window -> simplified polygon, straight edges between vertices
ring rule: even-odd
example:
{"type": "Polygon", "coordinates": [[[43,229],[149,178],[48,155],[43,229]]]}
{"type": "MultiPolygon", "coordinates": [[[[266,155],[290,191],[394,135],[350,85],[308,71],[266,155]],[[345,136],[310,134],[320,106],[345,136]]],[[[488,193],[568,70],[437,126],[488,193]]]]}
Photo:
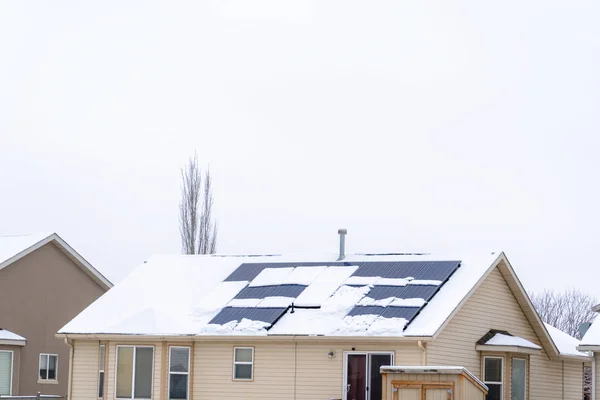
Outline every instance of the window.
{"type": "Polygon", "coordinates": [[[488,386],[489,390],[486,400],[502,400],[503,386],[503,357],[484,357],[484,383],[488,386]]]}
{"type": "Polygon", "coordinates": [[[250,347],[234,347],[234,367],[233,380],[253,380],[253,364],[254,348],[250,347]]]}
{"type": "Polygon", "coordinates": [[[190,348],[188,347],[184,347],[172,346],[170,347],[169,364],[169,399],[187,400],[188,396],[189,368],[190,348]]]}
{"type": "Polygon", "coordinates": [[[57,379],[58,359],[58,355],[54,354],[45,354],[41,353],[39,360],[39,381],[56,381],[57,379]]]}
{"type": "Polygon", "coordinates": [[[139,346],[117,346],[117,362],[116,395],[117,398],[132,399],[151,399],[152,395],[153,361],[153,347],[139,346]]]}
{"type": "Polygon", "coordinates": [[[100,345],[99,348],[99,381],[98,394],[98,398],[101,399],[103,398],[104,385],[105,369],[104,371],[105,365],[105,358],[106,346],[104,345],[100,345]]]}
{"type": "Polygon", "coordinates": [[[13,352],[11,351],[0,350],[0,396],[3,395],[10,396],[12,393],[12,383],[13,361],[13,352]]]}
{"type": "Polygon", "coordinates": [[[513,358],[511,368],[511,400],[526,400],[526,368],[527,360],[522,358],[513,358]]]}

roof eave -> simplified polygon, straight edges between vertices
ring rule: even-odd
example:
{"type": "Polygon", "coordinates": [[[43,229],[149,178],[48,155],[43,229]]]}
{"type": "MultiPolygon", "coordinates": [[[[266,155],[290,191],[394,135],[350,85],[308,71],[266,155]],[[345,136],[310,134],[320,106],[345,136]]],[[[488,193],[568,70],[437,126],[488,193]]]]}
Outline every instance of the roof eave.
{"type": "Polygon", "coordinates": [[[297,342],[303,341],[310,342],[320,341],[327,342],[339,341],[366,342],[388,343],[397,342],[415,343],[420,342],[429,342],[433,340],[433,337],[409,336],[335,336],[313,335],[221,335],[197,335],[193,334],[185,335],[159,335],[137,334],[95,333],[70,333],[58,332],[54,337],[63,339],[98,340],[115,340],[158,341],[189,342],[196,341],[221,341],[225,342],[229,341],[248,342],[254,341],[297,342]]]}
{"type": "Polygon", "coordinates": [[[0,264],[0,270],[15,262],[43,246],[51,242],[55,242],[61,250],[83,269],[84,269],[93,280],[105,290],[109,290],[114,285],[96,269],[84,258],[57,234],[54,233],[41,240],[1,263],[0,264]]]}
{"type": "Polygon", "coordinates": [[[0,345],[13,346],[17,346],[22,347],[26,345],[26,340],[22,340],[4,339],[0,339],[0,345]]]}

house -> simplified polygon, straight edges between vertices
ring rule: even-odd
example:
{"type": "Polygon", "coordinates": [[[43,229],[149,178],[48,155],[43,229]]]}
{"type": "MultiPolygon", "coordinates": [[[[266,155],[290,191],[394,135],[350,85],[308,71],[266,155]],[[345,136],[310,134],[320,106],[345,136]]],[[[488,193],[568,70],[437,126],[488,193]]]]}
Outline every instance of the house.
{"type": "MultiPolygon", "coordinates": [[[[600,319],[596,318],[583,337],[578,347],[578,350],[589,352],[592,354],[592,394],[591,400],[600,400],[600,355],[600,319]]],[[[591,309],[596,313],[600,312],[600,304],[591,309]]]]}
{"type": "Polygon", "coordinates": [[[488,390],[487,399],[557,399],[582,400],[583,366],[591,358],[576,350],[577,340],[542,323],[504,253],[434,255],[430,254],[343,254],[309,256],[246,256],[196,255],[153,256],[64,327],[56,334],[73,345],[69,397],[76,400],[117,399],[308,399],[379,400],[383,396],[381,366],[452,366],[483,381],[482,390],[488,390]]]}
{"type": "Polygon", "coordinates": [[[0,236],[0,395],[34,395],[38,392],[45,394],[65,395],[67,391],[69,371],[69,347],[63,340],[55,337],[56,331],[103,294],[113,285],[62,239],[56,234],[0,236]]]}

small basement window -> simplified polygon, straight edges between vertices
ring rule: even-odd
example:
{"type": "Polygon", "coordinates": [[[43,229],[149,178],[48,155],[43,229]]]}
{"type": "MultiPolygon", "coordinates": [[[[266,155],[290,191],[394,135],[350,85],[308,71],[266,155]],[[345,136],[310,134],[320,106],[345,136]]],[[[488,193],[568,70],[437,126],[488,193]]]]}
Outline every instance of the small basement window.
{"type": "Polygon", "coordinates": [[[486,400],[503,400],[503,357],[484,357],[484,383],[488,386],[489,390],[486,400]]]}
{"type": "Polygon", "coordinates": [[[253,369],[254,347],[234,347],[234,363],[233,380],[253,380],[253,369]]]}
{"type": "Polygon", "coordinates": [[[39,381],[47,382],[48,381],[56,381],[57,379],[58,359],[58,355],[54,354],[49,354],[41,353],[39,359],[39,375],[38,377],[39,381]]]}

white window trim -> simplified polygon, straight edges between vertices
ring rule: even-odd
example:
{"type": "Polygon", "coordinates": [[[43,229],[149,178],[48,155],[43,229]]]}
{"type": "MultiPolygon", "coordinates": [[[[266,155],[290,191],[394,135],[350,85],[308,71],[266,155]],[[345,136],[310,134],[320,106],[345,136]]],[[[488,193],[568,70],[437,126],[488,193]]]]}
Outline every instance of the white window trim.
{"type": "Polygon", "coordinates": [[[9,392],[8,396],[12,396],[12,391],[13,387],[12,387],[14,376],[14,351],[10,350],[0,350],[0,352],[11,353],[11,358],[10,375],[9,388],[9,392]]]}
{"type": "MultiPolygon", "coordinates": [[[[102,344],[99,347],[100,354],[104,353],[105,361],[105,362],[99,365],[98,378],[100,383],[100,373],[104,373],[104,378],[103,387],[106,382],[106,378],[105,367],[107,354],[106,353],[106,345],[102,344]]],[[[104,398],[99,396],[98,395],[98,399],[101,400],[104,398]]],[[[100,386],[98,386],[98,393],[100,390],[100,386]]]]}
{"type": "Polygon", "coordinates": [[[169,362],[168,366],[169,370],[169,378],[167,384],[167,391],[168,395],[167,396],[170,400],[170,380],[171,382],[170,376],[171,374],[178,375],[188,375],[187,384],[186,395],[186,399],[189,399],[190,373],[190,367],[192,354],[191,353],[191,346],[169,346],[169,362]],[[171,349],[188,349],[188,359],[187,372],[171,371],[171,349]]]}
{"type": "Polygon", "coordinates": [[[484,356],[483,359],[483,379],[484,384],[488,384],[500,385],[501,388],[500,393],[500,400],[504,400],[504,378],[505,358],[501,356],[484,356]],[[500,370],[501,374],[501,382],[485,380],[485,363],[487,359],[500,359],[501,361],[501,366],[500,370]]]}
{"type": "MultiPolygon", "coordinates": [[[[521,360],[525,362],[525,366],[524,385],[524,399],[527,400],[528,398],[528,372],[529,366],[528,359],[523,357],[511,357],[511,390],[512,392],[512,380],[513,376],[512,365],[513,360],[521,360]]],[[[512,397],[512,393],[511,392],[511,397],[512,397]]]]}
{"type": "Polygon", "coordinates": [[[154,385],[154,364],[155,350],[154,346],[142,345],[116,345],[115,370],[114,369],[115,376],[115,399],[146,400],[152,400],[154,385]],[[152,375],[150,397],[148,398],[134,398],[135,384],[135,357],[137,352],[137,348],[152,348],[152,375]],[[118,380],[117,376],[118,364],[118,360],[119,348],[133,348],[132,375],[132,388],[131,397],[117,397],[117,388],[118,380]]]}
{"type": "Polygon", "coordinates": [[[342,388],[343,400],[347,400],[347,387],[348,383],[347,381],[348,375],[347,377],[348,355],[364,355],[368,358],[366,360],[367,364],[366,366],[368,375],[367,377],[369,380],[366,384],[370,386],[370,377],[369,367],[368,363],[369,355],[391,355],[391,364],[394,365],[395,351],[343,351],[343,377],[342,388]]]}
{"type": "Polygon", "coordinates": [[[254,356],[255,348],[253,347],[234,347],[233,354],[233,364],[232,379],[235,381],[253,381],[254,377],[254,356]],[[237,365],[251,365],[251,376],[248,380],[248,378],[236,378],[235,375],[236,368],[234,367],[237,365]],[[237,361],[235,360],[236,350],[239,349],[250,349],[252,352],[252,359],[250,362],[246,361],[237,361]]]}
{"type": "Polygon", "coordinates": [[[58,383],[58,375],[59,367],[58,369],[59,359],[58,354],[46,353],[40,353],[39,356],[38,361],[37,374],[38,378],[37,382],[41,384],[54,384],[58,383]],[[41,359],[43,355],[44,355],[48,356],[47,361],[46,367],[47,375],[48,375],[49,368],[49,364],[50,356],[55,356],[56,358],[55,379],[41,378],[39,368],[41,359]]]}

